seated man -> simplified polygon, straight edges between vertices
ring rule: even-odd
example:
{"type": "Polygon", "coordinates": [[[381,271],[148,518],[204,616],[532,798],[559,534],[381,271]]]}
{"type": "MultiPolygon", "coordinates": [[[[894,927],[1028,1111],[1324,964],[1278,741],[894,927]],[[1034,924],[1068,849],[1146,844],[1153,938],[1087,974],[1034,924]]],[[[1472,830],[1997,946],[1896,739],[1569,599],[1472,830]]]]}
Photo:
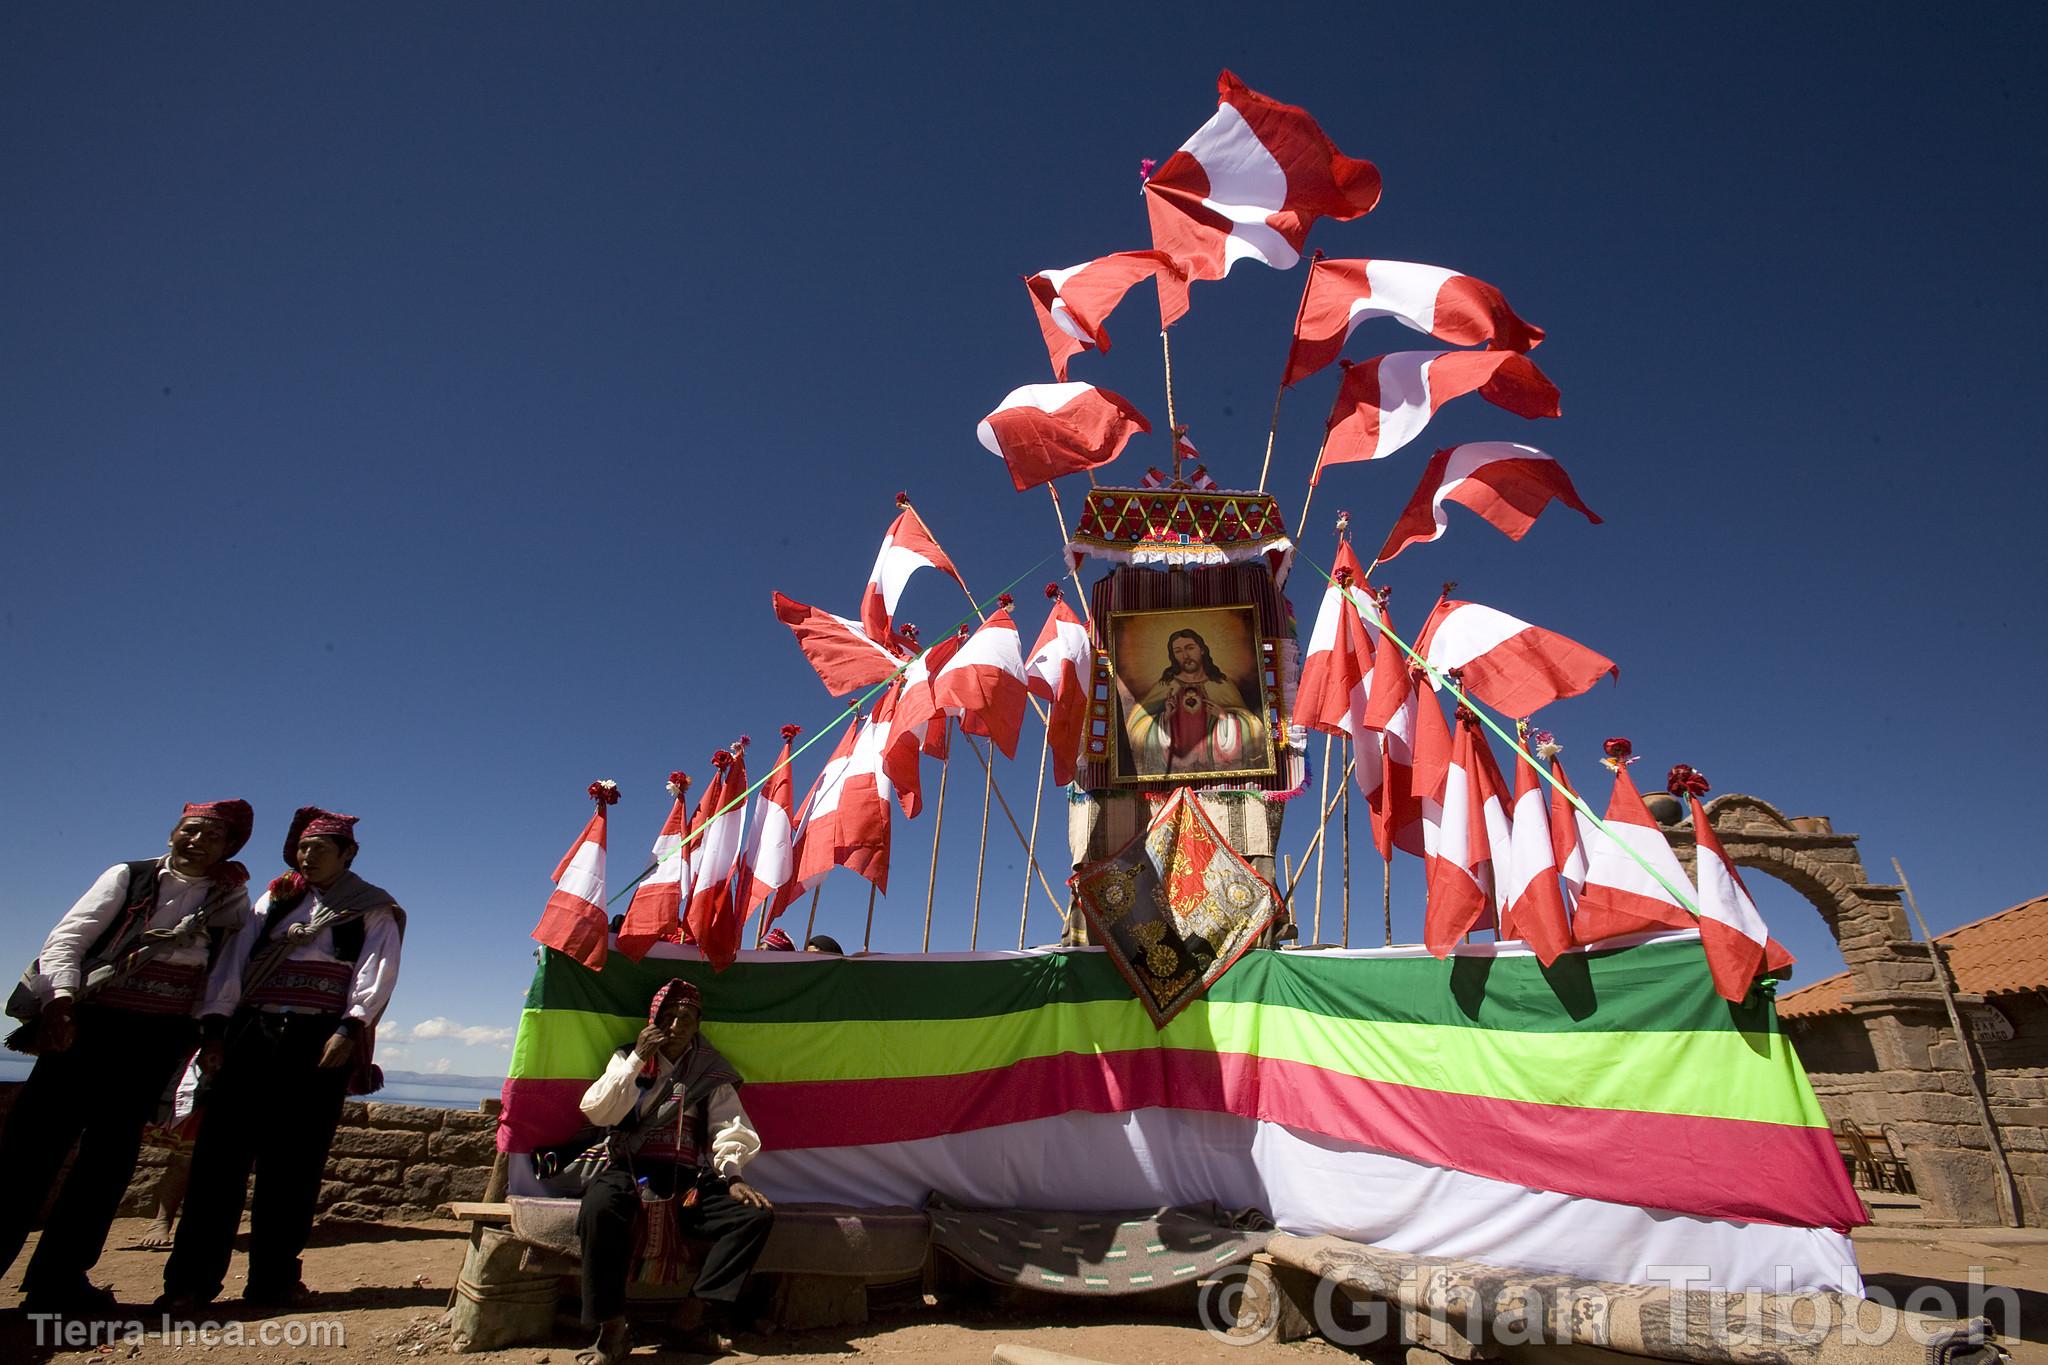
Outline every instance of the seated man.
{"type": "Polygon", "coordinates": [[[759,1151],[760,1142],[737,1098],[741,1077],[700,1034],[701,993],[687,981],[675,978],[654,993],[647,1024],[632,1047],[620,1047],[580,1102],[586,1119],[605,1129],[605,1166],[584,1192],[576,1229],[582,1241],[582,1313],[584,1325],[599,1331],[594,1347],[577,1355],[579,1365],[620,1365],[631,1350],[623,1304],[635,1225],[644,1196],[668,1200],[679,1230],[712,1240],[691,1292],[707,1307],[703,1343],[713,1351],[725,1349],[718,1319],[730,1310],[768,1239],[774,1217],[768,1200],[738,1177],[741,1167],[759,1151]]]}

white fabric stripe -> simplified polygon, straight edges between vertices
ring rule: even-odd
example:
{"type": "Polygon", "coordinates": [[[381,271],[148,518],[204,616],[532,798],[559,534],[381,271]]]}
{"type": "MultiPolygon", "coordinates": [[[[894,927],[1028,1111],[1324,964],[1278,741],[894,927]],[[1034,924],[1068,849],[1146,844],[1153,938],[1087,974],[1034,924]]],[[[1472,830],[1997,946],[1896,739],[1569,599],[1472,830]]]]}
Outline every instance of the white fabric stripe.
{"type": "Polygon", "coordinates": [[[1225,273],[1240,259],[1252,259],[1281,270],[1293,267],[1299,260],[1298,252],[1265,219],[1285,206],[1288,189],[1286,173],[1235,107],[1225,102],[1182,148],[1199,162],[1209,183],[1209,193],[1202,203],[1232,223],[1225,245],[1225,273]]]}
{"type": "Polygon", "coordinates": [[[1530,624],[1481,604],[1463,603],[1441,616],[1429,642],[1425,656],[1431,665],[1444,670],[1461,669],[1522,631],[1532,629],[1530,624]]]}
{"type": "Polygon", "coordinates": [[[605,895],[606,853],[605,844],[591,840],[584,840],[557,883],[557,889],[579,899],[602,906],[605,895]]]}
{"type": "Polygon", "coordinates": [[[1540,782],[1518,800],[1513,813],[1510,840],[1504,867],[1502,853],[1495,853],[1495,870],[1503,906],[1512,909],[1538,876],[1556,876],[1548,819],[1548,792],[1540,782]]]}
{"type": "Polygon", "coordinates": [[[748,1180],[776,1201],[918,1206],[934,1190],[957,1203],[983,1207],[1111,1210],[1215,1201],[1226,1207],[1260,1207],[1290,1233],[1334,1235],[1411,1254],[1468,1258],[1498,1265],[1622,1283],[1654,1283],[1649,1266],[1706,1264],[1712,1287],[1728,1290],[1863,1290],[1851,1241],[1834,1231],[1715,1220],[1531,1189],[1422,1163],[1277,1125],[1231,1115],[1160,1109],[1110,1114],[1074,1113],[912,1142],[762,1153],[748,1168],[748,1180]]]}
{"type": "Polygon", "coordinates": [[[1702,916],[1724,923],[1760,945],[1766,944],[1768,931],[1764,921],[1720,854],[1702,846],[1697,857],[1699,905],[1702,916]]]}
{"type": "Polygon", "coordinates": [[[684,857],[676,856],[682,840],[681,834],[663,834],[656,839],[652,851],[654,869],[644,880],[643,885],[681,883],[686,862],[684,857]]]}
{"type": "Polygon", "coordinates": [[[1096,386],[1078,381],[1025,385],[1011,391],[986,418],[977,424],[977,439],[983,447],[1000,458],[1004,454],[990,419],[1008,409],[1033,408],[1049,414],[1057,412],[1079,399],[1098,392],[1096,386]]]}
{"type": "Polygon", "coordinates": [[[1428,378],[1429,366],[1442,352],[1398,352],[1381,357],[1378,366],[1378,406],[1380,413],[1376,444],[1371,459],[1383,458],[1398,451],[1422,432],[1433,413],[1428,378]]]}
{"type": "Polygon", "coordinates": [[[1368,262],[1366,272],[1370,297],[1355,299],[1350,306],[1346,335],[1347,339],[1362,321],[1376,317],[1391,317],[1416,331],[1429,335],[1433,330],[1437,296],[1443,284],[1458,276],[1458,272],[1438,267],[1406,262],[1373,260],[1368,262]]]}
{"type": "Polygon", "coordinates": [[[1019,634],[1013,626],[989,623],[976,630],[940,673],[940,680],[956,671],[979,666],[997,669],[1022,681],[1025,677],[1019,634]]]}
{"type": "Polygon", "coordinates": [[[792,845],[793,832],[789,812],[778,803],[767,799],[765,791],[756,801],[754,825],[746,857],[746,863],[754,880],[762,886],[778,890],[787,882],[793,868],[792,845]]]}
{"type": "Polygon", "coordinates": [[[1684,908],[1627,849],[1631,849],[1676,888],[1683,890],[1690,885],[1668,842],[1658,830],[1616,820],[1611,815],[1604,821],[1608,836],[1604,837],[1597,828],[1589,832],[1587,886],[1599,885],[1646,897],[1674,906],[1684,908]]]}
{"type": "Polygon", "coordinates": [[[1086,626],[1076,621],[1054,618],[1055,639],[1049,641],[1026,665],[1027,677],[1041,680],[1055,695],[1059,692],[1069,667],[1073,668],[1076,679],[1086,677],[1091,648],[1086,626]]]}
{"type": "Polygon", "coordinates": [[[936,567],[931,560],[913,550],[895,544],[892,538],[885,538],[870,578],[870,583],[879,586],[887,613],[893,616],[904,587],[912,573],[920,569],[936,567]]]}

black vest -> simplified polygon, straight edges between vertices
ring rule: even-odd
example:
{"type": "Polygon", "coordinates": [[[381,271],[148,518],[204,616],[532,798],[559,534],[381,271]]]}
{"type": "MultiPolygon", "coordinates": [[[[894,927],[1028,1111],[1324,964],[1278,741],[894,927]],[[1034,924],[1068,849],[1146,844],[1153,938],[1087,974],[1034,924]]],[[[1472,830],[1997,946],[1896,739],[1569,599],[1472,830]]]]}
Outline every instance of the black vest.
{"type": "MultiPolygon", "coordinates": [[[[358,915],[329,927],[335,959],[349,962],[352,966],[358,964],[365,946],[367,915],[358,915]]],[[[283,916],[296,908],[297,901],[292,906],[284,909],[283,914],[273,914],[263,917],[253,954],[268,942],[275,926],[283,916]]],[[[273,903],[272,911],[279,908],[273,903]]]]}

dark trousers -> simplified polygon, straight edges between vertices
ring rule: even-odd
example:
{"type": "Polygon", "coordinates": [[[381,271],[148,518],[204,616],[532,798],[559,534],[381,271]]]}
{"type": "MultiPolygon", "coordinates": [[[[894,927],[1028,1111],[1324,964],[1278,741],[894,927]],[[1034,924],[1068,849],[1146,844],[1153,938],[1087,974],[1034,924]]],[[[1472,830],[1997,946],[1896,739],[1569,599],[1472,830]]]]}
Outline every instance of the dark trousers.
{"type": "Polygon", "coordinates": [[[74,1143],[78,1149],[24,1277],[23,1290],[32,1295],[64,1295],[80,1289],[99,1256],[135,1168],[144,1123],[153,1116],[159,1097],[192,1052],[198,1035],[190,1019],[82,1004],[76,1010],[77,1039],[68,1051],[40,1056],[15,1101],[0,1141],[0,1275],[12,1266],[74,1143]]]}
{"type": "MultiPolygon", "coordinates": [[[[632,1255],[634,1223],[641,1206],[641,1194],[631,1171],[615,1166],[600,1173],[585,1190],[576,1226],[582,1241],[581,1282],[584,1326],[593,1328],[624,1313],[626,1280],[632,1255]]],[[[712,1241],[693,1286],[693,1296],[720,1305],[736,1301],[771,1232],[774,1212],[742,1203],[728,1194],[726,1180],[707,1174],[700,1179],[697,1201],[687,1209],[678,1204],[692,1173],[684,1171],[674,1207],[678,1232],[712,1241]]],[[[654,1167],[649,1179],[659,1193],[677,1181],[675,1167],[654,1167]]]]}
{"type": "Polygon", "coordinates": [[[164,1281],[166,1294],[210,1303],[223,1286],[252,1173],[255,1181],[246,1295],[273,1297],[288,1294],[300,1281],[301,1255],[309,1236],[326,1161],[344,1101],[350,1067],[321,1068],[316,1063],[339,1023],[337,1015],[269,1014],[246,1009],[237,1013],[229,1028],[226,1059],[204,1107],[188,1187],[164,1281]]]}

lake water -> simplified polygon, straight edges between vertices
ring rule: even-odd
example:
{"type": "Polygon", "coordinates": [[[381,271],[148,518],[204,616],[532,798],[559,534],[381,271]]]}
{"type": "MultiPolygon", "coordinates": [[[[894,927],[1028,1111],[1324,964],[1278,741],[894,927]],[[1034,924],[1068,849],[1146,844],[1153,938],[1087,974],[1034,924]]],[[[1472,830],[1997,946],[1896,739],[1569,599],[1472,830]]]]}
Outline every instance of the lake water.
{"type": "MultiPolygon", "coordinates": [[[[448,1077],[446,1083],[426,1083],[416,1080],[392,1080],[371,1098],[375,1102],[410,1104],[441,1108],[476,1110],[482,1100],[499,1098],[503,1081],[488,1078],[448,1077]]],[[[0,1051],[0,1083],[26,1081],[35,1059],[0,1051]]]]}

